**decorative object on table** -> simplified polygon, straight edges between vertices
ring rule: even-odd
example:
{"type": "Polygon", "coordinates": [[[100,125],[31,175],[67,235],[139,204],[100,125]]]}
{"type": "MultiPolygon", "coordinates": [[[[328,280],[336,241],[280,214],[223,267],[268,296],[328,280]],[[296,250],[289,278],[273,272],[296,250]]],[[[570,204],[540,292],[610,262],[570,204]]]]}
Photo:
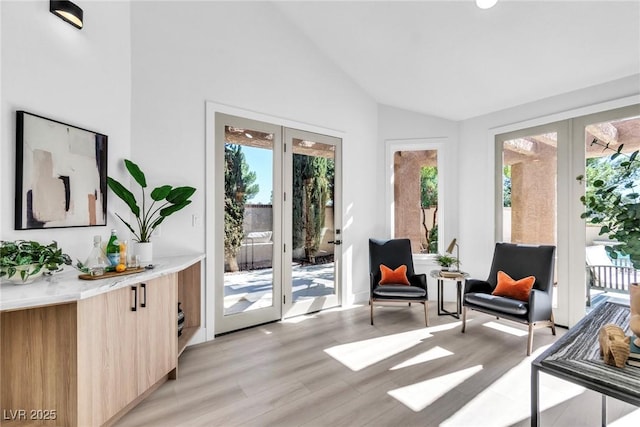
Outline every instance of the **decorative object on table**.
{"type": "Polygon", "coordinates": [[[106,272],[101,275],[93,275],[89,273],[83,273],[78,275],[78,278],[82,280],[98,280],[105,279],[113,277],[129,275],[139,273],[145,271],[145,268],[141,267],[137,268],[127,268],[123,270],[119,271],[112,271],[106,272]]]}
{"type": "Polygon", "coordinates": [[[111,231],[110,237],[107,243],[105,251],[107,258],[109,261],[109,266],[106,271],[115,271],[116,266],[120,263],[120,243],[117,236],[117,230],[113,229],[111,231]]]}
{"type": "Polygon", "coordinates": [[[22,111],[17,111],[16,142],[16,183],[15,230],[106,225],[107,215],[107,136],[102,134],[77,127],[22,111]]]}
{"type": "MultiPolygon", "coordinates": [[[[385,240],[369,239],[370,312],[371,324],[373,326],[373,311],[375,302],[382,302],[409,303],[410,307],[412,302],[424,304],[425,323],[428,327],[428,301],[427,282],[425,274],[416,274],[414,270],[411,242],[409,239],[395,239],[385,240]],[[403,265],[406,269],[405,279],[410,283],[388,283],[381,285],[382,274],[381,269],[382,264],[391,270],[404,271],[403,265]]],[[[405,282],[401,276],[400,281],[405,282]]]]}
{"type": "Polygon", "coordinates": [[[436,257],[436,262],[441,266],[443,271],[449,270],[454,264],[458,263],[458,262],[457,258],[449,254],[438,254],[436,257]]]}
{"type": "Polygon", "coordinates": [[[524,324],[528,325],[527,356],[532,352],[534,328],[550,327],[555,336],[555,327],[552,309],[555,254],[555,246],[547,245],[523,245],[508,243],[496,243],[494,254],[489,275],[487,280],[467,279],[463,293],[462,332],[465,332],[467,310],[470,309],[524,324]],[[527,302],[507,297],[492,294],[497,285],[499,271],[504,271],[508,276],[518,280],[530,276],[535,277],[535,281],[529,294],[529,298],[527,302]]]}
{"type": "Polygon", "coordinates": [[[103,250],[102,245],[102,240],[100,235],[95,235],[93,241],[93,247],[83,266],[88,270],[88,274],[95,276],[100,276],[104,274],[107,269],[110,265],[110,261],[106,256],[103,250]]]}
{"type": "Polygon", "coordinates": [[[190,197],[195,193],[196,189],[188,186],[175,187],[164,185],[154,188],[149,195],[152,201],[147,200],[146,192],[147,184],[145,175],[137,164],[125,158],[124,163],[127,170],[131,176],[140,187],[141,199],[141,208],[134,194],[112,177],[107,178],[108,187],[129,206],[132,214],[136,217],[137,225],[136,229],[116,213],[118,217],[134,235],[134,253],[140,256],[140,263],[149,263],[152,259],[152,249],[150,239],[153,232],[168,216],[182,209],[191,203],[190,197]],[[138,243],[144,244],[148,245],[138,245],[138,243]]]}
{"type": "Polygon", "coordinates": [[[635,338],[633,342],[636,347],[640,347],[640,284],[635,283],[630,285],[630,314],[631,314],[629,327],[631,331],[635,334],[635,338]]]}
{"type": "Polygon", "coordinates": [[[637,334],[636,336],[631,337],[629,346],[630,348],[629,358],[627,360],[627,364],[630,365],[640,367],[640,346],[637,346],[634,342],[634,340],[638,338],[637,334]]]}
{"type": "Polygon", "coordinates": [[[71,258],[60,249],[55,241],[47,245],[43,245],[35,241],[18,240],[16,241],[0,241],[0,278],[18,284],[22,284],[31,283],[44,273],[52,273],[61,270],[60,266],[72,264],[71,258]]]}
{"type": "Polygon", "coordinates": [[[452,253],[455,247],[456,252],[456,256],[454,258],[456,266],[456,271],[460,271],[459,250],[459,246],[457,243],[457,238],[454,238],[450,243],[446,250],[447,255],[448,254],[452,254],[452,253]]]}
{"type": "Polygon", "coordinates": [[[464,277],[464,273],[459,271],[449,271],[443,270],[439,272],[439,276],[446,278],[452,279],[457,278],[462,278],[464,277]]]}
{"type": "Polygon", "coordinates": [[[178,325],[178,336],[181,336],[184,325],[185,320],[185,316],[184,312],[181,307],[181,302],[178,302],[178,321],[177,319],[178,325]]]}
{"type": "Polygon", "coordinates": [[[626,336],[624,332],[619,326],[610,323],[601,327],[599,331],[599,338],[600,354],[603,358],[605,364],[618,367],[619,368],[623,368],[629,356],[630,350],[629,344],[630,342],[630,337],[626,336]]]}
{"type": "MultiPolygon", "coordinates": [[[[599,234],[606,236],[616,244],[605,246],[608,255],[615,260],[621,256],[629,256],[631,263],[636,270],[640,270],[640,224],[637,213],[640,205],[640,192],[637,188],[640,171],[640,151],[636,150],[630,154],[623,153],[623,144],[614,149],[594,138],[591,145],[598,145],[614,152],[610,157],[611,174],[605,179],[597,179],[590,183],[585,195],[579,198],[587,210],[580,216],[590,224],[601,226],[599,234]]],[[[581,175],[576,178],[581,184],[585,177],[581,175]]]]}

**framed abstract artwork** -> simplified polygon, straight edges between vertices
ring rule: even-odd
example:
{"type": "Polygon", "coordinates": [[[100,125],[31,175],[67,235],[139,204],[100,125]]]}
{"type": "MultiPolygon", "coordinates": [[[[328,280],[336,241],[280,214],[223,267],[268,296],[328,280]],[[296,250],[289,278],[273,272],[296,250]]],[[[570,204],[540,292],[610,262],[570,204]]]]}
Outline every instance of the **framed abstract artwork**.
{"type": "Polygon", "coordinates": [[[107,136],[102,134],[77,127],[23,111],[17,111],[15,222],[15,230],[95,226],[105,226],[107,219],[107,136]]]}

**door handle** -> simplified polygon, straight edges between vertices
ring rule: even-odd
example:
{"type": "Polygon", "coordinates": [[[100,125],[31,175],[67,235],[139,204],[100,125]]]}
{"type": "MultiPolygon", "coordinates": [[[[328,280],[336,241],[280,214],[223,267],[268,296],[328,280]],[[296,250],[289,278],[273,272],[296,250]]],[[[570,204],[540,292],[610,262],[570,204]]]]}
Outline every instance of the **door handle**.
{"type": "Polygon", "coordinates": [[[147,297],[147,288],[145,283],[143,283],[142,282],[141,287],[143,291],[143,299],[140,305],[142,308],[146,307],[147,297]]]}
{"type": "Polygon", "coordinates": [[[342,244],[342,241],[341,240],[337,240],[333,241],[334,240],[326,242],[329,244],[340,245],[342,244]]]}
{"type": "Polygon", "coordinates": [[[134,293],[134,302],[132,308],[131,306],[131,311],[137,311],[137,286],[131,286],[131,289],[134,293]]]}

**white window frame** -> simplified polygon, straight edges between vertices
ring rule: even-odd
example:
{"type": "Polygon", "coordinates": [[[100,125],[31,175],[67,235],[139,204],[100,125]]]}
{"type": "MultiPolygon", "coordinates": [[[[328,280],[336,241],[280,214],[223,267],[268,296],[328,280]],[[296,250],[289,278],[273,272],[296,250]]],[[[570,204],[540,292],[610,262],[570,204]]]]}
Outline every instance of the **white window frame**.
{"type": "MultiPolygon", "coordinates": [[[[394,153],[400,151],[414,151],[437,150],[438,183],[438,212],[437,216],[438,232],[438,252],[443,253],[449,241],[457,236],[452,235],[445,213],[448,209],[447,203],[450,199],[447,195],[447,182],[446,178],[448,153],[448,138],[437,137],[435,138],[401,139],[390,139],[385,141],[385,204],[386,208],[385,221],[387,233],[391,238],[395,238],[395,213],[394,184],[395,180],[394,171],[394,153]]],[[[419,254],[413,253],[414,260],[425,260],[434,258],[435,254],[419,254]]]]}

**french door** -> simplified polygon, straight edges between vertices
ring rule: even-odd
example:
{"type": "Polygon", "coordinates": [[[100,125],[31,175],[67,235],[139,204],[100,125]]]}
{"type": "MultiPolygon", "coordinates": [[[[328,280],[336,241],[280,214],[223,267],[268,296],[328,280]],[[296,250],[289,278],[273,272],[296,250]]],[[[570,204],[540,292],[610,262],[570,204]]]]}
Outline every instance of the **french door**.
{"type": "Polygon", "coordinates": [[[568,321],[568,258],[569,238],[567,226],[569,211],[567,204],[568,200],[570,174],[563,173],[567,168],[559,172],[559,166],[567,161],[570,146],[568,125],[563,121],[496,135],[496,219],[496,240],[522,244],[556,245],[556,255],[553,300],[554,316],[556,323],[566,325],[568,321]]]}
{"type": "MultiPolygon", "coordinates": [[[[553,244],[557,246],[554,297],[554,316],[557,324],[572,326],[585,316],[586,306],[593,300],[593,286],[589,284],[598,278],[588,277],[588,265],[594,263],[586,257],[587,253],[603,249],[599,245],[616,243],[607,241],[607,236],[598,236],[599,228],[586,227],[581,215],[585,210],[580,200],[588,186],[589,168],[594,169],[594,164],[602,163],[605,168],[609,162],[609,157],[620,145],[624,145],[622,152],[630,152],[640,147],[640,104],[583,116],[544,125],[496,135],[496,240],[530,244],[553,244]]],[[[608,262],[605,255],[595,263],[599,265],[608,262]]]]}
{"type": "Polygon", "coordinates": [[[215,113],[215,166],[214,200],[216,235],[222,237],[215,240],[215,333],[218,334],[338,305],[340,300],[339,272],[340,248],[340,139],[283,127],[275,124],[215,113]]]}

